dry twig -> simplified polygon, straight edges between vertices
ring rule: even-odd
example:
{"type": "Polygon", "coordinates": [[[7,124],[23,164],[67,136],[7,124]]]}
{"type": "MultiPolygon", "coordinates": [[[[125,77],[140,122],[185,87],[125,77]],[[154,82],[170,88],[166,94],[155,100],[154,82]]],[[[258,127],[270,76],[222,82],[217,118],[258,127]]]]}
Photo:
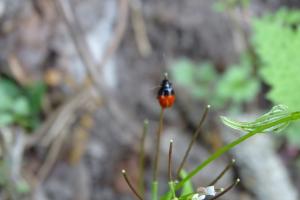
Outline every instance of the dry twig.
{"type": "Polygon", "coordinates": [[[118,47],[123,36],[127,25],[128,11],[128,0],[120,0],[119,5],[118,12],[119,14],[115,31],[102,57],[100,62],[97,64],[92,55],[89,47],[84,37],[83,31],[81,29],[73,9],[68,1],[54,0],[58,13],[63,16],[63,19],[67,27],[75,45],[77,51],[87,70],[88,75],[95,85],[100,92],[105,92],[103,85],[103,82],[100,83],[99,73],[101,68],[105,65],[115,52],[118,47]]]}
{"type": "Polygon", "coordinates": [[[145,57],[149,56],[152,52],[152,48],[148,38],[147,33],[146,27],[142,12],[142,2],[139,0],[130,0],[131,16],[132,24],[135,35],[135,38],[137,45],[139,51],[142,56],[145,57]]]}

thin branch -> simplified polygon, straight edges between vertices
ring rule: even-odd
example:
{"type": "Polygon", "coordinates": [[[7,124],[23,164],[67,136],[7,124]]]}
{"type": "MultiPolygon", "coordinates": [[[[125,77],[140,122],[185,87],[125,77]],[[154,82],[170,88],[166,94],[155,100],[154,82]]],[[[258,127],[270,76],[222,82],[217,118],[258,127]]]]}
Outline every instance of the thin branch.
{"type": "Polygon", "coordinates": [[[101,79],[99,79],[100,68],[102,68],[112,56],[115,52],[119,45],[124,35],[125,30],[127,25],[128,11],[128,0],[121,0],[117,2],[119,2],[118,11],[119,15],[117,20],[117,24],[113,35],[103,55],[102,56],[101,60],[98,65],[93,57],[90,49],[88,44],[83,36],[84,34],[74,13],[74,10],[68,1],[54,0],[55,6],[58,12],[58,14],[62,15],[64,21],[69,31],[69,32],[79,56],[87,70],[88,75],[92,81],[99,91],[99,92],[103,90],[101,79]]]}
{"type": "Polygon", "coordinates": [[[41,167],[38,173],[38,183],[42,183],[47,177],[49,173],[56,161],[59,155],[59,153],[64,144],[67,133],[66,131],[63,131],[59,136],[55,142],[51,145],[49,152],[45,161],[41,167]]]}
{"type": "Polygon", "coordinates": [[[32,135],[28,136],[27,137],[26,145],[29,146],[36,145],[34,144],[38,143],[43,146],[48,146],[59,134],[66,126],[66,124],[69,124],[71,120],[72,121],[74,117],[73,113],[80,107],[84,106],[92,97],[93,99],[93,88],[89,88],[78,92],[76,95],[72,96],[62,105],[47,118],[46,122],[43,123],[32,135]]]}
{"type": "Polygon", "coordinates": [[[158,170],[160,150],[160,146],[161,134],[163,127],[163,122],[164,110],[162,107],[160,114],[158,131],[157,132],[156,141],[155,156],[154,161],[153,180],[154,182],[157,181],[158,170]]]}
{"type": "Polygon", "coordinates": [[[138,49],[140,53],[143,57],[146,57],[152,53],[152,48],[148,38],[147,33],[145,22],[143,17],[142,8],[142,4],[141,0],[130,0],[131,16],[132,24],[134,32],[134,34],[138,49]]]}
{"type": "Polygon", "coordinates": [[[73,40],[73,42],[80,58],[87,69],[88,75],[91,79],[93,82],[97,83],[97,79],[95,79],[95,75],[99,74],[96,67],[95,66],[95,62],[89,47],[85,39],[82,34],[82,32],[79,25],[77,21],[73,10],[68,0],[66,1],[58,0],[54,0],[54,3],[57,11],[63,18],[64,22],[66,25],[68,29],[70,35],[73,40]]]}
{"type": "Polygon", "coordinates": [[[169,182],[172,182],[173,178],[172,180],[172,158],[173,144],[173,140],[170,140],[169,148],[168,161],[168,172],[169,182]]]}
{"type": "Polygon", "coordinates": [[[184,166],[185,163],[191,149],[197,138],[201,132],[201,129],[205,119],[206,119],[210,106],[211,105],[207,105],[205,108],[205,110],[203,114],[196,130],[193,135],[193,137],[187,149],[183,158],[177,171],[177,178],[179,177],[180,173],[180,172],[184,166]]]}
{"type": "Polygon", "coordinates": [[[236,186],[240,181],[240,179],[237,179],[234,183],[225,189],[220,193],[209,200],[213,200],[217,199],[225,194],[236,186]]]}
{"type": "Polygon", "coordinates": [[[176,197],[175,188],[175,184],[172,177],[172,158],[173,144],[173,140],[170,140],[169,148],[168,161],[168,169],[169,185],[170,190],[172,193],[172,199],[177,199],[176,197]]]}
{"type": "Polygon", "coordinates": [[[144,197],[145,189],[144,184],[144,180],[145,176],[144,173],[145,155],[144,156],[145,148],[145,141],[146,135],[148,131],[148,124],[149,124],[148,120],[144,120],[144,123],[142,137],[140,143],[140,151],[139,168],[139,182],[138,180],[139,186],[139,190],[142,196],[144,197]]]}
{"type": "Polygon", "coordinates": [[[219,175],[219,176],[214,179],[208,186],[211,186],[216,184],[218,180],[220,180],[229,169],[234,165],[235,161],[233,158],[231,161],[224,169],[219,175]]]}
{"type": "Polygon", "coordinates": [[[122,172],[124,178],[126,182],[132,191],[139,200],[143,200],[143,199],[138,193],[136,190],[132,185],[130,181],[127,176],[126,172],[127,171],[123,169],[122,172]]]}
{"type": "Polygon", "coordinates": [[[119,46],[122,39],[124,35],[126,29],[128,16],[128,12],[129,4],[128,0],[119,0],[119,2],[118,13],[119,13],[117,21],[117,25],[115,29],[114,34],[109,43],[105,51],[99,64],[99,66],[101,66],[103,67],[116,51],[119,46]]]}

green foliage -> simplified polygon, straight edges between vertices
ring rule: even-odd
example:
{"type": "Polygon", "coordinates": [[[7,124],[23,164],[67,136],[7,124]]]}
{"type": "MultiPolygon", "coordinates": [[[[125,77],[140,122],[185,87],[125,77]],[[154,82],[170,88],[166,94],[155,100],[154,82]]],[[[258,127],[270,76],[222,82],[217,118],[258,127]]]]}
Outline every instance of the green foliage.
{"type": "MultiPolygon", "coordinates": [[[[263,115],[257,119],[253,122],[239,122],[231,120],[225,117],[222,117],[223,122],[231,127],[236,129],[248,131],[248,133],[240,137],[232,142],[221,148],[214,153],[206,160],[189,173],[184,173],[181,181],[175,185],[175,190],[183,188],[184,192],[182,192],[178,199],[183,200],[190,200],[193,195],[195,194],[191,185],[191,178],[201,171],[205,167],[225,153],[239,144],[253,136],[259,133],[274,131],[279,131],[283,129],[288,124],[292,121],[300,119],[300,112],[288,112],[286,106],[280,105],[274,107],[267,113],[263,115]]],[[[160,198],[162,200],[172,200],[172,193],[171,189],[168,193],[160,198]]]]}
{"type": "Polygon", "coordinates": [[[250,62],[247,56],[243,56],[239,64],[230,66],[222,75],[218,74],[213,65],[209,63],[196,64],[189,60],[185,59],[178,60],[171,69],[172,76],[177,83],[188,88],[192,96],[200,100],[207,102],[217,109],[224,108],[228,104],[232,105],[228,110],[237,110],[243,103],[252,101],[258,93],[260,85],[258,79],[252,76],[251,72],[252,70],[250,62]]]}
{"type": "Polygon", "coordinates": [[[38,125],[39,121],[39,114],[41,110],[42,100],[45,90],[45,86],[41,83],[36,83],[26,87],[21,87],[11,80],[2,78],[0,80],[0,127],[2,127],[14,124],[19,125],[27,129],[34,129],[38,125]]]}
{"type": "MultiPolygon", "coordinates": [[[[225,117],[220,117],[226,126],[227,124],[229,127],[247,132],[230,143],[220,148],[209,157],[203,162],[190,172],[186,172],[183,170],[180,171],[180,176],[181,180],[177,181],[173,181],[171,174],[169,174],[169,189],[166,194],[159,197],[158,190],[158,186],[159,182],[155,179],[153,179],[152,186],[152,200],[183,200],[202,199],[206,197],[211,193],[208,191],[212,191],[214,196],[216,192],[213,185],[203,188],[207,191],[203,192],[199,191],[195,191],[191,182],[191,179],[203,169],[215,160],[231,149],[245,141],[256,134],[275,131],[280,131],[284,129],[289,123],[293,121],[300,120],[300,111],[292,112],[288,111],[287,107],[283,105],[279,105],[273,107],[270,111],[258,118],[252,122],[240,122],[229,119],[225,117]],[[180,193],[177,191],[181,189],[180,193]]],[[[130,182],[126,174],[126,170],[122,170],[124,178],[128,185],[136,195],[140,199],[144,199],[139,194],[134,188],[130,182]]],[[[168,167],[169,173],[171,172],[172,148],[170,140],[169,158],[168,161],[168,167]]],[[[238,183],[240,179],[237,179],[234,185],[229,186],[227,191],[225,188],[226,192],[238,183]]],[[[218,193],[214,199],[218,198],[225,193],[218,193]]],[[[220,179],[221,174],[213,184],[219,179],[220,179]]],[[[161,116],[160,124],[162,121],[162,115],[161,116]]],[[[225,172],[223,170],[222,174],[225,172]]]]}
{"type": "Polygon", "coordinates": [[[238,6],[243,7],[248,7],[250,3],[250,0],[221,0],[214,2],[213,6],[213,10],[217,11],[218,12],[222,12],[226,10],[234,8],[238,6]]]}
{"type": "MultiPolygon", "coordinates": [[[[280,105],[273,107],[270,111],[258,118],[252,122],[240,122],[229,119],[225,117],[221,118],[225,125],[227,125],[232,128],[239,130],[247,131],[248,132],[225,146],[219,149],[214,153],[207,159],[193,170],[190,172],[184,175],[184,177],[180,182],[175,185],[175,190],[179,190],[181,188],[186,187],[186,185],[189,185],[191,178],[198,173],[212,162],[231,149],[240,144],[244,141],[257,134],[260,133],[275,131],[280,131],[290,123],[290,122],[295,121],[300,119],[300,112],[289,112],[286,106],[280,105]]],[[[170,196],[171,190],[166,195],[161,198],[161,200],[170,200],[170,196]]],[[[179,199],[188,200],[192,195],[188,194],[179,197],[179,199]]]]}
{"type": "Polygon", "coordinates": [[[217,90],[217,94],[223,99],[230,99],[235,105],[239,105],[244,102],[249,102],[254,99],[254,98],[257,94],[259,90],[260,85],[258,79],[254,78],[256,77],[251,76],[251,66],[249,61],[247,58],[243,58],[241,63],[238,65],[231,66],[223,75],[218,83],[217,90]]]}
{"type": "Polygon", "coordinates": [[[1,188],[7,190],[7,192],[11,195],[17,196],[28,193],[30,191],[30,187],[28,183],[23,179],[16,179],[12,180],[10,176],[10,169],[13,167],[9,167],[10,163],[8,160],[4,159],[0,160],[0,184],[1,188]]]}
{"type": "MultiPolygon", "coordinates": [[[[300,110],[300,95],[299,91],[300,79],[300,58],[299,54],[300,46],[300,10],[294,10],[282,9],[276,12],[268,14],[261,18],[254,20],[253,27],[253,46],[255,47],[257,54],[261,60],[261,66],[259,71],[261,76],[266,83],[271,86],[271,90],[267,93],[267,98],[275,104],[285,104],[292,110],[300,110]]],[[[297,141],[300,145],[300,134],[296,132],[300,129],[300,122],[292,126],[287,130],[289,139],[294,142],[297,141]]]]}
{"type": "Polygon", "coordinates": [[[216,87],[216,82],[219,77],[213,66],[209,63],[202,63],[200,66],[187,59],[180,59],[174,63],[171,69],[171,73],[174,80],[177,83],[188,88],[191,94],[196,98],[201,99],[207,101],[212,100],[215,94],[211,91],[216,87]]]}
{"type": "MultiPolygon", "coordinates": [[[[41,83],[36,83],[28,86],[22,87],[12,80],[7,78],[2,78],[1,76],[0,81],[0,128],[5,127],[3,126],[17,125],[29,130],[34,129],[38,125],[39,115],[41,110],[42,100],[45,90],[45,86],[41,83]]],[[[5,189],[8,195],[13,199],[19,199],[19,195],[27,193],[30,191],[30,186],[24,179],[20,178],[12,178],[12,171],[11,173],[12,165],[10,148],[7,148],[7,144],[2,143],[1,152],[3,154],[0,160],[0,184],[1,188],[5,189]]]]}
{"type": "MultiPolygon", "coordinates": [[[[183,196],[191,194],[195,192],[192,184],[190,180],[188,181],[184,184],[182,189],[181,196],[183,196]]],[[[187,176],[187,172],[185,170],[181,170],[180,175],[181,179],[183,179],[187,176]]]]}
{"type": "MultiPolygon", "coordinates": [[[[273,107],[270,111],[255,120],[256,121],[250,122],[240,122],[233,120],[229,119],[226,117],[221,117],[222,122],[226,125],[234,129],[248,132],[253,131],[259,127],[270,123],[276,121],[281,118],[288,116],[289,114],[287,106],[282,105],[278,105],[273,107]]],[[[289,121],[285,122],[287,123],[282,123],[275,126],[273,126],[269,129],[265,129],[264,132],[279,132],[289,125],[289,121]]]]}

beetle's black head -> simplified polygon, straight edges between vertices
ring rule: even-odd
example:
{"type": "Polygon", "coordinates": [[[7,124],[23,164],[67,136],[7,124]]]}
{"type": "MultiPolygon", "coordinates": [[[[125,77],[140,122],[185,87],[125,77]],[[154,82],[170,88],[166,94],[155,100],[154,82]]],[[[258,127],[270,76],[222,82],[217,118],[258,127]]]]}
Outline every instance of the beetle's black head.
{"type": "Polygon", "coordinates": [[[161,87],[164,88],[168,88],[172,87],[172,83],[166,78],[164,78],[161,83],[161,87]]]}
{"type": "Polygon", "coordinates": [[[172,86],[172,84],[166,77],[162,80],[161,85],[161,86],[158,92],[158,96],[166,96],[173,95],[175,94],[174,90],[172,86]]]}

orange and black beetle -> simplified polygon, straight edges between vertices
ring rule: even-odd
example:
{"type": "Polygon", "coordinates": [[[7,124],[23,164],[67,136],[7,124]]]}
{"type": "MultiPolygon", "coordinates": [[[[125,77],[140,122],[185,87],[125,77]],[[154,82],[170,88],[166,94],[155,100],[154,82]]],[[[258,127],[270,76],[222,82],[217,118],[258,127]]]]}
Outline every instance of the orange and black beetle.
{"type": "Polygon", "coordinates": [[[161,83],[161,85],[157,95],[157,98],[162,108],[167,108],[171,107],[174,103],[175,99],[175,94],[174,90],[172,86],[172,84],[168,79],[167,74],[165,74],[165,76],[161,83]]]}

